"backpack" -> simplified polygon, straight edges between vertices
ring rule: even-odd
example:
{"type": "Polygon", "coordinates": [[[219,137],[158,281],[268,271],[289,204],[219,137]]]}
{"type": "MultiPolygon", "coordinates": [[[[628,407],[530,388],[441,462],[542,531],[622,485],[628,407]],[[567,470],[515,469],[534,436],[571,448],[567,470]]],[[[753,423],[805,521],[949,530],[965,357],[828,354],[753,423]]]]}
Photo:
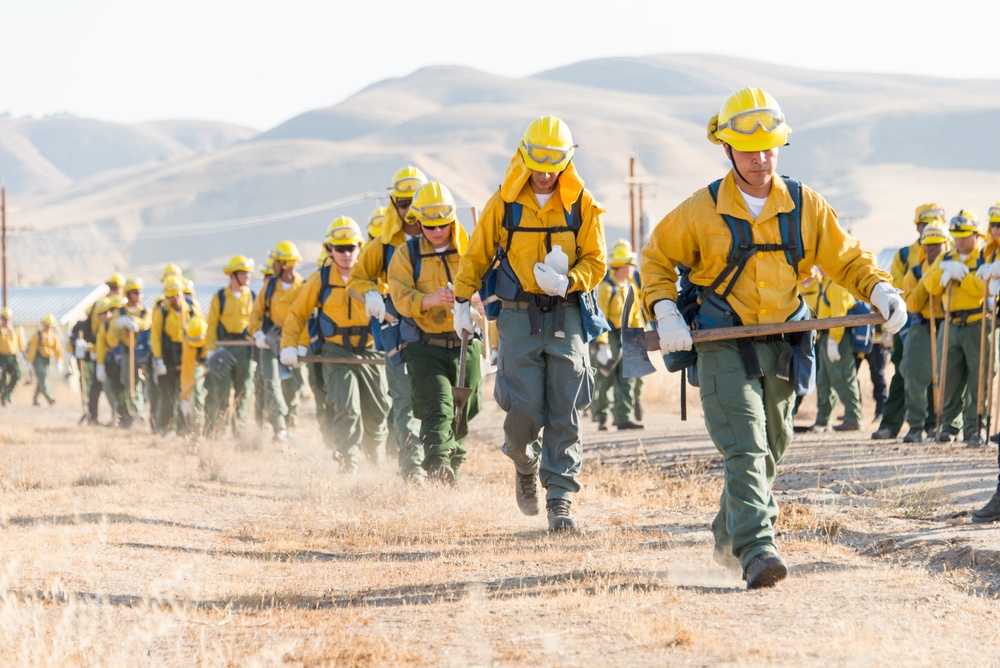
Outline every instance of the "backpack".
{"type": "MultiPolygon", "coordinates": [[[[353,349],[357,355],[367,347],[368,339],[372,334],[372,325],[344,327],[339,326],[324,312],[322,308],[334,288],[346,289],[346,285],[333,285],[330,280],[332,264],[326,264],[320,268],[321,286],[318,296],[316,308],[307,323],[310,341],[310,351],[314,354],[319,354],[326,339],[335,336],[344,336],[345,348],[349,343],[349,336],[360,336],[358,344],[353,349]]],[[[348,299],[348,314],[353,303],[348,299]]]]}

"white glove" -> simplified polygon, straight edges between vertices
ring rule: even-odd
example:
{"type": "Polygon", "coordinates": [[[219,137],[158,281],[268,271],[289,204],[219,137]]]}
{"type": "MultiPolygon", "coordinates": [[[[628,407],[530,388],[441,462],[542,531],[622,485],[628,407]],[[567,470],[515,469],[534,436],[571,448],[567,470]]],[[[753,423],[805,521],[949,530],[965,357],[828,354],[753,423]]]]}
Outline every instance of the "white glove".
{"type": "Polygon", "coordinates": [[[996,261],[983,266],[990,266],[990,278],[1000,278],[1000,261],[996,261]]]}
{"type": "Polygon", "coordinates": [[[1000,291],[1000,278],[991,278],[989,282],[989,293],[992,297],[996,297],[1000,291]]]}
{"type": "Polygon", "coordinates": [[[253,338],[255,346],[260,349],[268,349],[268,345],[266,340],[266,336],[262,330],[259,330],[254,333],[254,338],[253,338]]]}
{"type": "Polygon", "coordinates": [[[280,363],[289,368],[295,368],[299,365],[297,348],[289,346],[281,349],[279,357],[280,363]]]}
{"type": "Polygon", "coordinates": [[[79,338],[74,341],[74,351],[76,359],[85,359],[89,350],[87,340],[79,338]]]}
{"type": "Polygon", "coordinates": [[[106,368],[104,364],[100,364],[96,366],[95,373],[95,377],[98,382],[103,384],[106,380],[106,368]]]}
{"type": "Polygon", "coordinates": [[[569,280],[567,276],[557,272],[546,264],[536,262],[534,266],[534,276],[537,283],[541,290],[548,295],[555,296],[565,297],[569,284],[569,280]]]}
{"type": "Polygon", "coordinates": [[[138,333],[139,329],[138,323],[134,317],[129,316],[126,325],[125,323],[125,328],[131,332],[138,333]]]}
{"type": "Polygon", "coordinates": [[[677,308],[675,302],[668,300],[661,300],[654,306],[654,314],[657,321],[661,352],[665,354],[673,352],[691,350],[693,345],[690,330],[677,308]]]}
{"type": "Polygon", "coordinates": [[[877,308],[886,321],[882,328],[895,335],[907,322],[906,306],[904,300],[899,296],[901,291],[893,287],[888,282],[881,282],[874,287],[869,298],[870,303],[877,308]]]}
{"type": "Polygon", "coordinates": [[[154,361],[153,370],[154,376],[158,377],[163,376],[167,374],[167,369],[164,362],[162,358],[156,358],[154,361]]]}
{"type": "Polygon", "coordinates": [[[841,360],[841,355],[839,351],[839,343],[830,336],[827,336],[827,356],[831,363],[835,363],[841,360]]]}
{"type": "Polygon", "coordinates": [[[595,358],[599,365],[604,366],[610,362],[611,358],[611,352],[609,344],[600,344],[596,353],[595,358]]]}
{"type": "Polygon", "coordinates": [[[60,374],[64,372],[65,368],[65,367],[64,363],[62,359],[57,360],[57,370],[60,374]]]}
{"type": "Polygon", "coordinates": [[[308,349],[305,345],[298,345],[297,348],[297,353],[298,357],[307,357],[309,352],[308,349]]]}
{"type": "Polygon", "coordinates": [[[941,286],[946,287],[950,281],[962,281],[968,273],[969,269],[964,263],[956,261],[943,261],[939,264],[942,271],[941,286]]]}
{"type": "MultiPolygon", "coordinates": [[[[976,272],[976,277],[981,281],[986,281],[994,277],[992,274],[994,264],[1000,264],[1000,262],[997,263],[985,263],[978,268],[976,272]]],[[[1000,269],[998,269],[998,276],[1000,276],[1000,269]]]]}
{"type": "Polygon", "coordinates": [[[179,402],[179,411],[184,418],[187,419],[191,417],[192,413],[192,405],[190,400],[185,399],[179,402]]]}
{"type": "Polygon", "coordinates": [[[384,298],[375,290],[369,290],[365,295],[365,299],[366,313],[367,317],[377,319],[380,323],[384,321],[385,317],[386,309],[384,298]]]}
{"type": "Polygon", "coordinates": [[[471,316],[471,301],[461,302],[455,301],[452,310],[454,331],[461,337],[463,332],[474,333],[475,329],[471,316]]]}

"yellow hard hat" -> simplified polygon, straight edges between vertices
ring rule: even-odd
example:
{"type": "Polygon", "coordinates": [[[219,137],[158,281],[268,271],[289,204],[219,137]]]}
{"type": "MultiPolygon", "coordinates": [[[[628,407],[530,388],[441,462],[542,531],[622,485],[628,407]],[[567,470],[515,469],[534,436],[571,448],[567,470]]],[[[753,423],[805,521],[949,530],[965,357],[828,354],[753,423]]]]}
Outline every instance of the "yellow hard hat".
{"type": "Polygon", "coordinates": [[[419,187],[427,182],[427,178],[421,170],[414,166],[407,166],[396,173],[393,178],[390,186],[391,196],[391,200],[412,198],[419,187]]]}
{"type": "Polygon", "coordinates": [[[13,319],[13,314],[12,310],[8,307],[3,307],[0,311],[0,318],[7,319],[13,319]]]}
{"type": "Polygon", "coordinates": [[[194,284],[192,280],[188,279],[183,279],[183,289],[186,294],[193,295],[195,290],[194,289],[194,284]]]}
{"type": "Polygon", "coordinates": [[[46,326],[55,327],[57,323],[55,318],[53,314],[46,314],[41,320],[41,324],[46,326]]]}
{"type": "Polygon", "coordinates": [[[301,261],[301,256],[297,247],[292,241],[283,241],[276,244],[273,250],[274,260],[280,261],[286,265],[294,265],[301,261]]]}
{"type": "Polygon", "coordinates": [[[944,209],[938,204],[934,202],[929,202],[916,207],[915,212],[914,223],[936,224],[944,225],[946,220],[944,209]]]}
{"type": "Polygon", "coordinates": [[[223,270],[226,275],[230,275],[236,271],[254,272],[254,261],[243,255],[234,255],[229,261],[223,270]]]}
{"type": "Polygon", "coordinates": [[[370,239],[378,238],[381,234],[388,209],[388,207],[382,206],[375,209],[372,213],[370,217],[367,229],[367,233],[370,239]]]}
{"type": "Polygon", "coordinates": [[[188,321],[186,329],[186,337],[188,342],[192,347],[199,348],[204,347],[208,328],[208,323],[203,317],[195,316],[188,321]]]}
{"type": "Polygon", "coordinates": [[[107,310],[124,307],[128,303],[124,296],[118,295],[106,297],[107,303],[107,310]]]}
{"type": "Polygon", "coordinates": [[[106,312],[110,309],[110,302],[108,298],[101,298],[94,303],[93,310],[94,313],[99,315],[106,312]]]}
{"type": "Polygon", "coordinates": [[[144,287],[143,281],[139,278],[130,278],[126,280],[124,287],[124,291],[127,295],[127,293],[133,291],[142,291],[144,287]]]}
{"type": "Polygon", "coordinates": [[[325,246],[334,246],[359,245],[363,244],[364,240],[359,224],[353,219],[347,216],[340,216],[329,225],[324,243],[325,246]]]}
{"type": "Polygon", "coordinates": [[[125,277],[121,273],[115,272],[105,283],[110,287],[120,287],[124,286],[125,282],[125,277]]]}
{"type": "Polygon", "coordinates": [[[179,275],[172,275],[174,276],[169,276],[163,285],[164,297],[172,297],[182,293],[185,287],[184,282],[186,281],[179,275]]]}
{"type": "Polygon", "coordinates": [[[518,150],[529,169],[542,172],[560,172],[565,169],[574,155],[576,146],[569,128],[562,120],[554,116],[542,116],[532,121],[525,130],[518,150]]]}
{"type": "Polygon", "coordinates": [[[1000,202],[999,202],[989,208],[989,223],[996,223],[1000,222],[1000,202]]]}
{"type": "Polygon", "coordinates": [[[708,139],[714,143],[719,144],[726,143],[739,152],[765,151],[785,145],[791,131],[777,102],[772,96],[761,89],[747,87],[731,94],[723,104],[718,114],[708,121],[708,139]]]}
{"type": "Polygon", "coordinates": [[[978,216],[970,210],[962,209],[950,220],[949,231],[953,238],[964,238],[979,233],[978,216]]]}
{"type": "Polygon", "coordinates": [[[631,250],[630,245],[620,245],[616,244],[611,254],[610,261],[610,266],[613,268],[629,265],[636,265],[636,255],[631,250]]]}
{"type": "Polygon", "coordinates": [[[421,187],[416,193],[406,218],[408,218],[428,227],[439,227],[457,222],[456,207],[454,199],[449,189],[439,182],[429,182],[421,187]]]}
{"type": "Polygon", "coordinates": [[[622,247],[626,248],[630,252],[632,252],[632,246],[629,240],[623,238],[619,238],[615,243],[612,248],[615,249],[622,247]]]}
{"type": "Polygon", "coordinates": [[[927,225],[921,234],[920,241],[921,245],[926,245],[940,243],[946,243],[949,241],[949,237],[948,233],[943,226],[933,225],[927,225]]]}
{"type": "Polygon", "coordinates": [[[179,266],[176,264],[171,263],[166,266],[163,271],[161,275],[161,283],[167,280],[170,276],[181,275],[182,272],[179,266]]]}
{"type": "Polygon", "coordinates": [[[269,265],[264,268],[261,272],[262,277],[269,277],[274,275],[273,266],[269,265]]]}

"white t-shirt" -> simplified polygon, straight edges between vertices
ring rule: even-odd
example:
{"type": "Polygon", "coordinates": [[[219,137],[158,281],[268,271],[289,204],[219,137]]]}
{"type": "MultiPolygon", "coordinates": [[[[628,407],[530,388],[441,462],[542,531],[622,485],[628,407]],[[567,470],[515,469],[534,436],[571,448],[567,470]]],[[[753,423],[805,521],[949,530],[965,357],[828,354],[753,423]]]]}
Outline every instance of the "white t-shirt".
{"type": "Polygon", "coordinates": [[[751,196],[741,190],[739,191],[748,209],[755,219],[759,216],[766,202],[767,198],[759,198],[751,196]]]}
{"type": "Polygon", "coordinates": [[[538,201],[540,208],[545,206],[547,202],[551,197],[553,193],[535,193],[536,198],[538,201]]]}

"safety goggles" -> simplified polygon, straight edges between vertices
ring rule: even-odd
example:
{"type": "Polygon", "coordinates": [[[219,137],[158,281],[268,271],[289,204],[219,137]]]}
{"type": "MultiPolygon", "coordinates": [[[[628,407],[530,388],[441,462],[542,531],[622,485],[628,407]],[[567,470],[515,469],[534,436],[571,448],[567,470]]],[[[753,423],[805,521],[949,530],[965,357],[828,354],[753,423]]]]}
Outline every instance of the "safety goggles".
{"type": "Polygon", "coordinates": [[[963,215],[955,215],[950,222],[950,227],[955,228],[974,229],[978,226],[976,221],[975,221],[970,218],[963,215]]]}
{"type": "Polygon", "coordinates": [[[411,207],[421,218],[430,221],[444,219],[449,219],[453,217],[455,210],[453,205],[449,204],[431,204],[420,207],[411,207]]]}
{"type": "Polygon", "coordinates": [[[394,182],[391,188],[395,193],[414,193],[426,182],[417,177],[404,177],[394,182]]]}
{"type": "Polygon", "coordinates": [[[333,246],[336,242],[354,240],[360,237],[361,235],[360,229],[349,226],[335,228],[328,232],[328,239],[332,239],[333,246]]]}
{"type": "Polygon", "coordinates": [[[543,146],[528,144],[522,140],[521,145],[529,159],[537,163],[548,163],[552,165],[558,165],[568,160],[577,146],[576,144],[567,148],[543,146]]]}
{"type": "Polygon", "coordinates": [[[1000,219],[1000,206],[993,206],[989,208],[989,217],[991,221],[995,220],[1000,219]]]}
{"type": "Polygon", "coordinates": [[[724,122],[718,125],[718,131],[727,128],[741,134],[750,135],[757,131],[757,127],[761,128],[766,132],[772,132],[779,128],[785,121],[784,117],[780,110],[764,108],[749,110],[735,114],[724,122]]]}
{"type": "Polygon", "coordinates": [[[356,244],[340,245],[326,244],[325,249],[329,252],[336,252],[345,254],[352,253],[357,250],[359,246],[356,244]]]}
{"type": "Polygon", "coordinates": [[[923,222],[940,221],[944,220],[945,211],[939,207],[922,212],[919,216],[918,222],[923,222]]]}

